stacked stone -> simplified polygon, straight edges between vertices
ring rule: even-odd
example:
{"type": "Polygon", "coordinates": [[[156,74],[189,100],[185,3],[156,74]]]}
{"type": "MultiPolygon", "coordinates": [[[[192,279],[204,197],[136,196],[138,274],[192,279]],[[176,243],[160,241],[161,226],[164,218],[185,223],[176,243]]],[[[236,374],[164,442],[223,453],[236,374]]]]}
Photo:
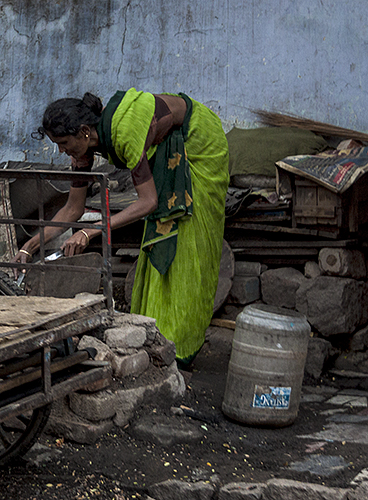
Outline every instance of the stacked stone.
{"type": "Polygon", "coordinates": [[[245,305],[256,301],[261,298],[260,279],[261,274],[267,269],[267,267],[258,262],[236,261],[235,264],[235,269],[233,281],[229,296],[227,302],[231,304],[236,304],[245,305]]]}
{"type": "Polygon", "coordinates": [[[305,265],[304,274],[293,268],[282,268],[267,270],[260,275],[262,302],[276,306],[294,309],[304,314],[311,325],[314,333],[310,340],[305,373],[316,379],[319,378],[328,359],[336,356],[338,352],[334,343],[334,339],[350,339],[350,346],[351,352],[341,354],[334,365],[339,369],[363,371],[368,373],[368,289],[366,264],[364,254],[357,250],[351,250],[339,248],[324,248],[320,251],[318,262],[309,262],[305,265]]]}
{"type": "Polygon", "coordinates": [[[137,409],[143,404],[163,394],[167,401],[174,400],[185,393],[185,382],[177,368],[175,344],[165,339],[156,326],[156,320],[140,315],[119,313],[115,312],[112,326],[105,330],[103,341],[88,335],[82,337],[78,345],[78,351],[90,347],[97,349],[96,360],[110,362],[112,369],[112,375],[115,383],[107,387],[92,386],[83,391],[73,393],[62,400],[54,402],[48,425],[49,432],[79,443],[94,443],[98,438],[112,429],[114,425],[121,427],[127,425],[137,409]],[[155,370],[155,377],[147,383],[142,376],[150,370],[155,370]]]}
{"type": "Polygon", "coordinates": [[[314,335],[310,338],[305,373],[315,379],[319,378],[328,361],[334,360],[334,367],[339,370],[368,373],[368,294],[367,271],[364,255],[362,251],[339,248],[323,248],[319,253],[318,263],[313,261],[307,262],[303,272],[290,267],[270,269],[258,262],[236,261],[234,279],[227,303],[243,306],[261,300],[265,303],[279,307],[293,309],[304,314],[312,327],[314,335]],[[342,352],[341,338],[345,339],[348,350],[342,352]]]}
{"type": "Polygon", "coordinates": [[[187,500],[195,500],[199,499],[208,500],[218,499],[219,500],[277,500],[281,499],[286,500],[354,500],[366,498],[366,494],[368,490],[368,483],[362,483],[356,490],[345,488],[329,488],[325,486],[317,484],[307,483],[284,479],[272,479],[264,483],[230,483],[224,486],[217,484],[216,479],[212,477],[210,481],[199,481],[195,483],[189,483],[177,480],[170,480],[156,484],[148,488],[148,493],[147,500],[173,500],[184,498],[187,500]]]}

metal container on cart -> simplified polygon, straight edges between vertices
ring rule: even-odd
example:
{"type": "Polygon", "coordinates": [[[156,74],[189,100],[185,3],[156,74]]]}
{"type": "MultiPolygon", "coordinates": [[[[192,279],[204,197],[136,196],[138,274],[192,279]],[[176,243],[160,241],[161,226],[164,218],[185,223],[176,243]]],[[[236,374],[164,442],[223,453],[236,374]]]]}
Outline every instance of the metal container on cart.
{"type": "Polygon", "coordinates": [[[290,425],[295,421],[298,412],[309,338],[311,329],[309,324],[304,316],[294,311],[263,304],[254,304],[246,307],[237,317],[222,409],[225,415],[235,420],[246,424],[259,426],[280,427],[290,425]]]}

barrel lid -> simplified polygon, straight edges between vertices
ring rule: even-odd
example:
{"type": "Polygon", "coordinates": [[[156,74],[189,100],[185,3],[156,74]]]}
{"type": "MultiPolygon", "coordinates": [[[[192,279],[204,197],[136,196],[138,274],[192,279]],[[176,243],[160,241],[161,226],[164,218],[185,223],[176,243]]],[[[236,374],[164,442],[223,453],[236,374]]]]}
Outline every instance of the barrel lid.
{"type": "Polygon", "coordinates": [[[266,320],[279,320],[283,322],[290,321],[295,322],[299,324],[306,323],[308,324],[307,319],[305,315],[299,312],[290,309],[284,308],[279,307],[267,304],[252,304],[245,307],[239,315],[239,319],[245,318],[243,316],[248,316],[256,318],[260,318],[266,320]]]}

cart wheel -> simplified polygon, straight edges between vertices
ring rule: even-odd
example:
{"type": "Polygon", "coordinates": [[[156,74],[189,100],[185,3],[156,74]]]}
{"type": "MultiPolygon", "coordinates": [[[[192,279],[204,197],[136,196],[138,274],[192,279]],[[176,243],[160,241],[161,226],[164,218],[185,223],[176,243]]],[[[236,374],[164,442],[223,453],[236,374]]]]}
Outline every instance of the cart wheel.
{"type": "Polygon", "coordinates": [[[35,409],[26,414],[22,414],[18,416],[9,418],[0,424],[0,466],[6,465],[17,457],[22,456],[31,448],[38,438],[46,425],[51,409],[51,404],[35,409]]]}
{"type": "Polygon", "coordinates": [[[2,271],[0,271],[0,295],[13,296],[20,296],[25,295],[25,293],[23,289],[19,287],[15,281],[6,273],[2,271]]]}
{"type": "MultiPolygon", "coordinates": [[[[5,420],[0,425],[0,467],[6,465],[17,457],[23,456],[35,443],[45,427],[51,411],[51,403],[44,406],[5,420]]],[[[0,271],[0,295],[13,296],[21,296],[26,294],[7,273],[0,271]]]]}

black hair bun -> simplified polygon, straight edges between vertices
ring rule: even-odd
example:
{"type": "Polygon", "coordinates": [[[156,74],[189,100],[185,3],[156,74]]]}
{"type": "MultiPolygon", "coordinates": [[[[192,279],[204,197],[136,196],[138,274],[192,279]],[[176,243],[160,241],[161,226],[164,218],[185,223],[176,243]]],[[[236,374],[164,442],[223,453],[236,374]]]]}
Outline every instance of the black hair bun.
{"type": "Polygon", "coordinates": [[[103,106],[101,100],[96,96],[88,92],[87,91],[84,95],[82,100],[85,105],[97,116],[101,116],[102,110],[103,110],[103,106]]]}

